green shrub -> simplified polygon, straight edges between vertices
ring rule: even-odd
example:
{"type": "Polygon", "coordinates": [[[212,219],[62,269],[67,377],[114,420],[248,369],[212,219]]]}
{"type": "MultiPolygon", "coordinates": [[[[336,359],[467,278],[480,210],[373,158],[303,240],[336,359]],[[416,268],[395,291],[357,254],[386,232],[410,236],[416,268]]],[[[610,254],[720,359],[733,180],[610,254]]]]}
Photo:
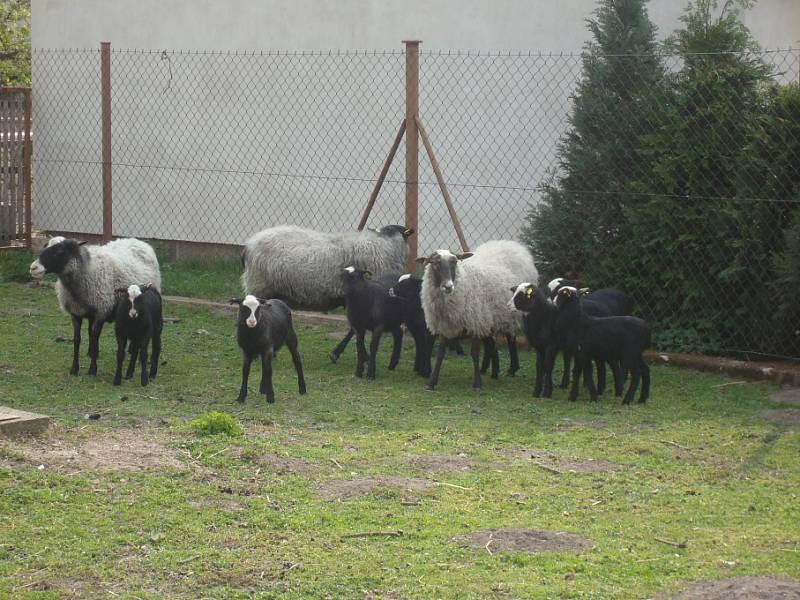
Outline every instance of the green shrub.
{"type": "Polygon", "coordinates": [[[243,434],[243,429],[235,417],[229,414],[217,411],[211,411],[201,415],[196,419],[189,423],[190,427],[202,435],[212,435],[223,434],[231,436],[239,436],[243,434]]]}

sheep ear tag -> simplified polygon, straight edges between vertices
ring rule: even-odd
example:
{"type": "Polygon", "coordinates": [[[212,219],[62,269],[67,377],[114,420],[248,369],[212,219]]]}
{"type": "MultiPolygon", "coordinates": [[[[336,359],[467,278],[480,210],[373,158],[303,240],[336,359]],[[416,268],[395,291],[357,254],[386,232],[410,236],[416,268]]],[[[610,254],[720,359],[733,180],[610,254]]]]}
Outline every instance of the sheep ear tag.
{"type": "Polygon", "coordinates": [[[591,291],[591,289],[587,287],[583,288],[582,288],[579,290],[582,295],[585,295],[590,293],[591,291]]]}
{"type": "Polygon", "coordinates": [[[534,291],[532,290],[534,289],[529,287],[526,292],[526,294],[528,298],[532,298],[534,291]]]}

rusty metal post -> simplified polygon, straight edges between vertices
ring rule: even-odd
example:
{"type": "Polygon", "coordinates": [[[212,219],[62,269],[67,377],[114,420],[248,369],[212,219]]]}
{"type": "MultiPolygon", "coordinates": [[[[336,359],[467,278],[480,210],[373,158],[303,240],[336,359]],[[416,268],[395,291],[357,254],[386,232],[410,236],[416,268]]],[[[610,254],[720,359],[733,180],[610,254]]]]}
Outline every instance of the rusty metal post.
{"type": "Polygon", "coordinates": [[[31,90],[27,88],[24,92],[24,134],[23,159],[24,198],[25,224],[25,242],[28,250],[32,250],[32,193],[31,189],[32,179],[31,165],[32,157],[32,145],[31,116],[32,109],[31,96],[31,90]]]}
{"type": "Polygon", "coordinates": [[[111,120],[111,54],[109,42],[101,42],[101,125],[102,147],[102,171],[103,193],[103,239],[106,243],[112,239],[112,146],[111,135],[112,131],[111,120]]]}
{"type": "Polygon", "coordinates": [[[405,119],[401,124],[400,128],[392,145],[389,154],[386,159],[362,216],[358,226],[358,231],[362,231],[366,224],[378,195],[387,175],[405,131],[406,125],[405,119]]]}
{"type": "Polygon", "coordinates": [[[417,119],[417,126],[430,161],[448,211],[452,221],[463,252],[468,252],[469,250],[461,225],[453,205],[437,159],[435,155],[429,138],[421,120],[417,119]]]}
{"type": "Polygon", "coordinates": [[[404,40],[406,64],[406,145],[405,178],[405,226],[413,229],[415,233],[408,239],[409,252],[406,267],[407,272],[414,273],[416,269],[415,261],[418,253],[418,186],[418,139],[417,116],[419,112],[419,44],[420,40],[404,40]]]}

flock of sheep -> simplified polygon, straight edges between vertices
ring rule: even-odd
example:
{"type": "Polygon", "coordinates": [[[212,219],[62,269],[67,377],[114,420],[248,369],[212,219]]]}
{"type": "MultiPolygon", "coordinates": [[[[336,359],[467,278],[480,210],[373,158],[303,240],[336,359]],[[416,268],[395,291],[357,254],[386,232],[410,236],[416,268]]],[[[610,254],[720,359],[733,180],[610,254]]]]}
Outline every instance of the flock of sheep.
{"type": "MultiPolygon", "coordinates": [[[[593,401],[604,391],[606,365],[613,371],[615,395],[621,396],[627,376],[631,379],[623,403],[630,404],[641,382],[640,404],[649,397],[650,375],[641,353],[650,345],[650,331],[645,321],[630,315],[632,304],[623,292],[610,288],[589,293],[577,282],[559,278],[542,287],[537,284],[539,276],[530,252],[520,243],[504,240],[486,242],[469,253],[457,254],[442,249],[416,260],[423,265],[423,277],[402,273],[407,253],[407,239],[414,231],[395,224],[375,230],[329,234],[293,226],[271,227],[248,238],[242,252],[244,297],[230,300],[239,306],[236,336],[243,355],[242,381],[238,401],[245,401],[251,363],[260,357],[262,374],[259,392],[273,403],[272,358],[285,344],[292,356],[301,395],[306,389],[297,337],[292,325],[292,307],[325,311],[344,305],[351,330],[328,356],[335,362],[355,335],[357,349],[356,376],[371,379],[376,376],[376,358],[382,334],[391,333],[394,345],[388,369],[397,367],[405,327],[416,341],[414,372],[428,379],[427,389],[435,389],[448,347],[460,350],[457,340],[469,338],[473,369],[473,388],[481,388],[481,375],[490,368],[493,379],[500,372],[496,336],[505,336],[510,356],[509,375],[520,368],[515,336],[521,330],[536,353],[535,397],[551,397],[553,364],[559,351],[564,355],[563,388],[572,380],[570,399],[577,399],[581,375],[593,401]],[[441,338],[433,366],[432,359],[435,338],[441,338]],[[372,335],[368,353],[365,342],[368,330],[372,335]]],[[[155,251],[145,241],[124,238],[101,245],[85,245],[77,240],[54,237],[31,265],[30,273],[38,278],[49,272],[57,275],[56,290],[60,306],[73,322],[73,359],[70,374],[78,374],[82,321],[88,319],[90,375],[96,375],[100,336],[104,323],[113,321],[117,342],[117,366],[113,384],[120,385],[126,351],[131,355],[126,377],[131,378],[139,359],[142,386],[157,375],[162,325],[161,279],[155,251]],[[148,347],[153,347],[148,371],[148,347]]]]}

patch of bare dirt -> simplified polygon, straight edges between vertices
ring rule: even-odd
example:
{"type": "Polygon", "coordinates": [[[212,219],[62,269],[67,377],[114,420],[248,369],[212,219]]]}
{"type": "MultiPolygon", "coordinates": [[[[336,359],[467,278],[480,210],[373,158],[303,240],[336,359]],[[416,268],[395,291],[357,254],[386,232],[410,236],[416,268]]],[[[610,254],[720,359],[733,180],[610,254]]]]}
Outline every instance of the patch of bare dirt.
{"type": "Polygon", "coordinates": [[[251,462],[261,465],[279,474],[305,474],[319,470],[319,466],[307,460],[270,454],[264,454],[251,459],[251,462]]]}
{"type": "Polygon", "coordinates": [[[800,426],[800,409],[772,409],[756,413],[756,416],[777,423],[777,424],[789,427],[800,426]]]}
{"type": "Polygon", "coordinates": [[[561,473],[597,473],[623,469],[622,465],[599,459],[576,459],[561,457],[548,451],[540,450],[512,449],[498,450],[503,455],[513,459],[527,459],[546,470],[561,473]]]}
{"type": "Polygon", "coordinates": [[[487,551],[491,554],[498,552],[512,552],[533,553],[571,551],[577,551],[592,547],[592,542],[586,538],[572,533],[541,530],[513,529],[488,529],[455,536],[451,541],[458,543],[461,547],[487,551]]]}
{"type": "Polygon", "coordinates": [[[365,495],[379,489],[393,489],[401,491],[426,491],[435,485],[434,481],[396,476],[374,476],[347,480],[334,480],[326,482],[317,487],[316,492],[321,498],[331,500],[342,500],[365,495]]]}
{"type": "Polygon", "coordinates": [[[770,399],[772,402],[800,407],[800,388],[796,387],[784,387],[771,395],[770,399]]]}
{"type": "Polygon", "coordinates": [[[185,464],[180,461],[173,450],[167,447],[161,437],[154,432],[143,429],[119,429],[112,431],[78,431],[54,425],[44,437],[19,437],[0,442],[0,447],[22,457],[23,461],[36,465],[44,465],[45,469],[54,468],[59,470],[70,469],[86,469],[106,472],[121,470],[129,470],[134,471],[165,468],[186,468],[185,464]]]}
{"type": "Polygon", "coordinates": [[[344,330],[337,330],[335,331],[329,332],[325,334],[325,338],[332,340],[340,341],[347,335],[348,331],[344,330]]]}
{"type": "Polygon", "coordinates": [[[475,468],[498,466],[494,463],[475,460],[463,455],[419,455],[406,458],[406,464],[413,468],[422,470],[431,473],[440,473],[463,472],[475,468]]]}
{"type": "Polygon", "coordinates": [[[695,583],[685,590],[676,594],[658,597],[678,600],[779,600],[800,599],[800,582],[795,580],[778,578],[767,576],[750,576],[710,581],[703,581],[695,583]]]}

